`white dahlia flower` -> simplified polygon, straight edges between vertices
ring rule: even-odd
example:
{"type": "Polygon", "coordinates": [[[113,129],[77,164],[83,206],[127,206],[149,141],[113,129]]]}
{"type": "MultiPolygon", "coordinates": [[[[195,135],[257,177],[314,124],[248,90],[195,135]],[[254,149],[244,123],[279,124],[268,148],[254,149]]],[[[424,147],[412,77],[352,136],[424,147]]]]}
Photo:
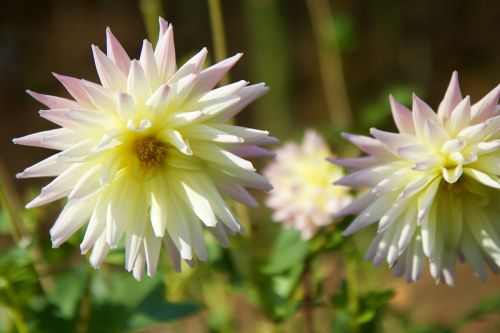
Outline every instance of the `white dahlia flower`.
{"type": "Polygon", "coordinates": [[[282,222],[286,226],[300,231],[303,239],[309,239],[314,235],[318,228],[329,224],[333,221],[332,215],[350,202],[351,198],[348,189],[338,186],[330,185],[344,175],[342,168],[327,162],[326,159],[331,156],[331,152],[327,144],[320,135],[309,129],[305,134],[302,145],[289,142],[276,151],[276,159],[263,172],[274,188],[269,194],[266,204],[274,210],[273,219],[282,222]]]}
{"type": "Polygon", "coordinates": [[[214,89],[221,78],[240,59],[241,53],[203,70],[203,64],[208,51],[204,48],[177,70],[172,26],[160,18],[160,32],[156,49],[145,39],[139,60],[131,60],[109,29],[107,29],[107,55],[92,45],[95,63],[101,84],[54,74],[75,100],[29,92],[36,99],[50,108],[40,111],[40,116],[62,127],[15,139],[14,143],[53,149],[62,151],[19,173],[19,178],[56,176],[27,207],[32,208],[66,197],[68,201],[51,230],[53,246],[57,247],[88,222],[81,248],[82,254],[92,249],[89,263],[98,268],[110,249],[116,248],[125,237],[125,266],[139,280],[146,265],[148,276],[155,274],[162,243],[166,246],[175,268],[179,271],[181,258],[191,265],[196,258],[204,261],[207,255],[202,228],[202,224],[224,244],[228,245],[227,234],[242,231],[242,227],[221,194],[251,206],[257,203],[243,187],[271,190],[270,183],[244,158],[269,154],[258,145],[275,141],[264,131],[230,125],[225,122],[269,90],[264,84],[249,85],[245,80],[214,89]]]}
{"type": "Polygon", "coordinates": [[[337,184],[370,189],[337,214],[341,216],[352,214],[358,215],[345,232],[346,236],[378,221],[378,233],[365,257],[377,265],[386,260],[398,276],[404,276],[409,283],[419,279],[425,257],[429,258],[431,275],[438,282],[442,281],[450,285],[454,285],[456,257],[468,261],[479,278],[486,279],[485,263],[496,273],[500,270],[500,112],[498,104],[500,85],[471,107],[469,96],[462,98],[458,82],[458,75],[454,71],[449,87],[436,113],[424,102],[414,95],[412,112],[391,97],[391,104],[393,116],[400,133],[393,133],[372,129],[371,133],[374,138],[348,134],[344,137],[370,156],[336,160],[337,164],[350,168],[353,172],[337,182],[337,184]]]}

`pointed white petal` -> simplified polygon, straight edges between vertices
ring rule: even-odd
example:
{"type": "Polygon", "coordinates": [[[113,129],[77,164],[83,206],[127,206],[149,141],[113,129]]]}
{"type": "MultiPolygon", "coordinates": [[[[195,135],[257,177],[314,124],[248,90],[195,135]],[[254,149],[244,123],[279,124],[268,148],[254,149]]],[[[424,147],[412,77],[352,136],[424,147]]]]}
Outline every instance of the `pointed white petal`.
{"type": "MultiPolygon", "coordinates": [[[[159,75],[160,83],[166,83],[169,78],[173,75],[176,70],[176,61],[174,40],[173,33],[173,29],[172,25],[169,25],[165,32],[162,34],[160,29],[160,36],[154,52],[154,54],[158,70],[159,75]]],[[[164,27],[167,25],[160,22],[160,26],[164,27]]]]}
{"type": "Polygon", "coordinates": [[[500,189],[500,179],[499,177],[495,175],[491,175],[480,171],[476,169],[468,168],[464,168],[463,172],[477,181],[485,185],[493,188],[500,189]]]}
{"type": "Polygon", "coordinates": [[[148,276],[152,277],[156,274],[157,268],[160,252],[162,242],[162,238],[155,236],[154,232],[146,233],[146,237],[144,239],[144,246],[147,271],[148,276]]]}
{"type": "Polygon", "coordinates": [[[110,58],[109,58],[96,46],[92,44],[92,50],[97,71],[100,80],[104,87],[109,88],[113,90],[124,90],[126,86],[126,77],[125,75],[110,58]]]}
{"type": "Polygon", "coordinates": [[[150,42],[144,39],[142,50],[141,49],[140,62],[141,66],[143,69],[151,90],[153,91],[157,89],[160,80],[157,66],[152,46],[150,42]]]}
{"type": "Polygon", "coordinates": [[[428,186],[426,190],[422,193],[420,195],[418,199],[418,222],[421,223],[428,214],[433,204],[435,197],[440,185],[441,179],[440,177],[436,177],[428,186]]]}
{"type": "Polygon", "coordinates": [[[234,65],[241,57],[243,53],[239,53],[235,55],[222,61],[217,63],[210,67],[200,72],[197,82],[196,81],[195,91],[200,92],[211,90],[222,78],[234,65]]]}
{"type": "Polygon", "coordinates": [[[489,93],[482,99],[478,102],[473,105],[471,112],[472,118],[474,123],[477,123],[493,117],[499,113],[498,106],[498,102],[500,95],[500,83],[489,93]]]}
{"type": "Polygon", "coordinates": [[[109,27],[106,30],[106,36],[107,52],[106,50],[107,55],[116,65],[123,73],[124,75],[128,75],[130,64],[130,59],[123,47],[112,33],[109,27]]]}
{"type": "Polygon", "coordinates": [[[197,142],[193,142],[192,147],[195,155],[207,161],[209,161],[218,165],[230,168],[241,168],[248,171],[253,171],[257,170],[253,167],[252,163],[231,153],[228,151],[216,145],[207,143],[197,142]]]}
{"type": "Polygon", "coordinates": [[[190,59],[180,68],[175,72],[169,80],[169,84],[170,83],[176,82],[182,78],[190,74],[198,74],[200,71],[206,58],[208,52],[206,48],[204,48],[190,59]]]}
{"type": "Polygon", "coordinates": [[[155,236],[159,237],[163,237],[165,232],[167,221],[167,206],[165,203],[168,199],[168,194],[166,188],[167,182],[163,175],[159,175],[150,180],[151,186],[150,195],[151,205],[150,209],[151,219],[151,223],[155,236]]]}
{"type": "Polygon", "coordinates": [[[456,183],[461,176],[463,171],[462,166],[461,164],[460,164],[453,168],[448,168],[442,167],[441,169],[444,180],[450,184],[456,183]]]}
{"type": "Polygon", "coordinates": [[[94,246],[91,254],[89,258],[89,261],[91,265],[95,268],[99,267],[106,256],[110,249],[109,245],[106,242],[104,235],[102,235],[96,242],[94,246]]]}
{"type": "Polygon", "coordinates": [[[378,198],[372,203],[362,212],[357,216],[349,226],[343,233],[344,236],[350,235],[363,228],[379,220],[384,214],[393,204],[395,200],[396,196],[393,192],[382,195],[378,198]]]}
{"type": "Polygon", "coordinates": [[[52,245],[54,248],[58,247],[79,229],[87,222],[94,208],[97,196],[93,196],[84,200],[70,200],[63,209],[53,226],[50,230],[52,245]]]}
{"type": "Polygon", "coordinates": [[[405,133],[411,135],[415,135],[415,129],[413,123],[412,115],[410,110],[403,105],[396,101],[391,94],[390,98],[390,102],[393,118],[398,129],[401,133],[405,133]]]}
{"type": "Polygon", "coordinates": [[[41,94],[28,90],[26,92],[35,99],[41,103],[52,109],[73,108],[80,108],[79,104],[77,102],[68,99],[55,96],[41,94]]]}
{"type": "Polygon", "coordinates": [[[443,100],[440,104],[438,108],[438,114],[441,120],[446,120],[450,119],[452,112],[462,99],[461,93],[458,80],[458,72],[454,70],[448,87],[443,100]]]}
{"type": "Polygon", "coordinates": [[[166,108],[168,100],[169,100],[170,86],[166,84],[161,84],[151,96],[146,100],[145,105],[149,106],[156,109],[162,110],[163,112],[164,108],[166,108]]]}
{"type": "Polygon", "coordinates": [[[52,74],[59,80],[70,94],[78,103],[81,107],[88,108],[93,108],[93,103],[89,98],[86,91],[83,86],[82,81],[79,79],[54,73],[52,74]]]}
{"type": "Polygon", "coordinates": [[[448,127],[453,134],[457,133],[470,124],[471,118],[471,110],[470,97],[468,96],[462,100],[455,108],[451,114],[448,127]]]}
{"type": "Polygon", "coordinates": [[[151,90],[144,71],[140,63],[136,60],[132,60],[129,74],[126,87],[128,94],[134,97],[134,100],[138,103],[144,103],[151,94],[151,90]]]}
{"type": "Polygon", "coordinates": [[[416,133],[420,139],[425,140],[425,131],[424,133],[425,123],[430,120],[437,124],[440,124],[440,121],[437,116],[431,108],[423,101],[415,95],[413,95],[413,110],[412,115],[416,133]]]}

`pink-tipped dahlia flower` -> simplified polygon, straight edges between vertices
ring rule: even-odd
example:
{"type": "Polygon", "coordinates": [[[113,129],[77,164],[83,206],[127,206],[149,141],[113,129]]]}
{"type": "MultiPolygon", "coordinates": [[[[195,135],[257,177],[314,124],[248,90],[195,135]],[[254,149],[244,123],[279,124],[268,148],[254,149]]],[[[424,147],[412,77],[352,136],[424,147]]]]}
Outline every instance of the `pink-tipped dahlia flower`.
{"type": "Polygon", "coordinates": [[[35,207],[66,197],[68,201],[51,230],[53,246],[57,247],[83,226],[88,224],[81,247],[83,254],[91,249],[90,262],[95,267],[99,266],[110,249],[117,247],[125,239],[125,266],[139,280],[146,265],[148,276],[155,274],[162,243],[166,246],[175,268],[179,270],[181,258],[191,265],[196,258],[204,261],[207,255],[202,228],[202,224],[224,244],[228,244],[227,233],[242,232],[242,228],[223,196],[254,206],[256,202],[243,187],[269,190],[271,186],[266,179],[257,173],[246,157],[261,156],[270,153],[258,146],[275,141],[264,131],[230,125],[225,122],[269,90],[264,84],[249,85],[245,80],[217,88],[213,88],[240,57],[240,53],[203,70],[203,64],[208,51],[204,48],[177,70],[172,26],[160,18],[160,32],[156,49],[145,39],[139,60],[131,60],[111,31],[107,29],[107,55],[92,45],[95,63],[101,84],[55,74],[74,99],[70,99],[28,92],[49,109],[40,111],[40,116],[62,127],[16,139],[14,143],[62,151],[19,173],[19,178],[56,176],[27,207],[35,207]]]}
{"type": "Polygon", "coordinates": [[[412,112],[391,97],[391,104],[393,116],[400,134],[371,129],[372,137],[346,134],[345,138],[367,153],[366,157],[336,160],[337,164],[354,171],[336,184],[369,189],[337,215],[358,214],[345,233],[347,235],[378,221],[378,232],[365,257],[378,265],[386,260],[398,276],[404,276],[408,282],[415,282],[420,276],[425,257],[429,258],[431,275],[438,282],[442,281],[450,285],[454,285],[456,257],[468,261],[479,278],[486,279],[485,263],[495,272],[500,271],[500,112],[498,104],[500,85],[471,107],[469,96],[463,98],[458,83],[458,74],[454,72],[450,84],[436,114],[425,102],[414,96],[412,112]]]}
{"type": "Polygon", "coordinates": [[[276,150],[276,159],[263,172],[274,188],[269,194],[266,204],[274,210],[273,219],[282,223],[287,227],[293,228],[300,231],[303,239],[310,239],[320,227],[330,224],[333,220],[331,216],[351,201],[349,190],[339,186],[330,185],[344,175],[342,168],[327,162],[326,159],[331,156],[331,152],[327,144],[320,135],[312,130],[307,130],[301,145],[289,142],[284,144],[282,148],[276,150]]]}

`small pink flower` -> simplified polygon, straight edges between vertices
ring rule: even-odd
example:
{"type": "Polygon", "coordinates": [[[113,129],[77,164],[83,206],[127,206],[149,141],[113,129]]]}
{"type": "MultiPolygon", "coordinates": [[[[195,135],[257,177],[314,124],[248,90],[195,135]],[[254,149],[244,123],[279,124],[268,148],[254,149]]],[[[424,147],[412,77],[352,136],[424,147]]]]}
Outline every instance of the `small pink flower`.
{"type": "Polygon", "coordinates": [[[332,187],[332,183],[343,175],[342,169],[325,160],[332,155],[327,143],[314,131],[308,129],[301,146],[291,142],[284,144],[282,148],[276,150],[277,158],[263,172],[274,187],[265,203],[274,210],[273,219],[284,223],[285,227],[290,227],[300,231],[303,239],[308,239],[314,235],[319,228],[332,222],[332,215],[349,203],[351,199],[348,190],[338,186],[332,187]]]}

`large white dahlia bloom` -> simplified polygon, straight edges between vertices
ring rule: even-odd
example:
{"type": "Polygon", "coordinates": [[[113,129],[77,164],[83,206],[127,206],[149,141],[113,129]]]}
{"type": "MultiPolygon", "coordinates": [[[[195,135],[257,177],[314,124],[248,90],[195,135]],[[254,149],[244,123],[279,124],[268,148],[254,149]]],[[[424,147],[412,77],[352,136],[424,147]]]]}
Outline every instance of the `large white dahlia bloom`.
{"type": "Polygon", "coordinates": [[[240,53],[203,70],[203,64],[208,51],[204,48],[177,70],[172,26],[160,18],[160,32],[156,49],[145,39],[139,60],[131,60],[109,29],[107,29],[107,55],[92,45],[95,63],[101,84],[54,74],[75,100],[29,92],[36,99],[50,108],[39,115],[62,127],[15,139],[14,143],[53,149],[62,151],[19,173],[20,178],[57,176],[27,207],[35,207],[66,197],[68,201],[51,230],[53,246],[57,247],[88,222],[81,248],[82,254],[92,249],[89,262],[98,268],[110,249],[118,247],[125,238],[125,266],[139,280],[146,265],[148,276],[155,274],[162,243],[166,246],[175,268],[179,270],[181,258],[191,265],[196,259],[205,260],[207,255],[202,228],[202,224],[224,245],[228,245],[227,234],[242,231],[242,227],[222,195],[252,206],[257,204],[244,187],[271,190],[270,183],[244,158],[271,154],[258,146],[275,141],[264,131],[230,125],[224,122],[269,90],[264,84],[249,85],[242,81],[214,89],[221,78],[240,59],[240,53]]]}
{"type": "Polygon", "coordinates": [[[469,96],[462,98],[457,75],[454,71],[449,87],[436,113],[424,102],[414,95],[412,112],[391,97],[391,106],[394,119],[400,134],[371,129],[372,137],[346,134],[345,138],[369,155],[365,157],[335,160],[337,164],[347,167],[353,172],[337,182],[337,184],[370,189],[337,214],[341,216],[352,214],[358,215],[345,232],[347,235],[378,221],[378,232],[365,257],[378,265],[385,260],[394,268],[396,275],[405,277],[407,281],[414,282],[419,278],[425,257],[429,258],[431,275],[438,282],[443,281],[450,285],[454,284],[456,257],[468,261],[479,278],[486,279],[485,263],[496,273],[500,270],[500,112],[498,104],[500,85],[471,107],[469,96]]]}
{"type": "Polygon", "coordinates": [[[352,200],[348,189],[338,186],[330,185],[344,175],[342,168],[327,162],[327,158],[332,155],[327,143],[319,134],[312,130],[307,130],[301,145],[290,142],[286,143],[280,148],[276,150],[276,158],[263,172],[274,188],[269,194],[266,203],[270,208],[274,209],[273,219],[282,223],[287,227],[293,228],[300,231],[303,239],[310,239],[320,227],[330,224],[333,220],[332,215],[348,204],[352,200]]]}

